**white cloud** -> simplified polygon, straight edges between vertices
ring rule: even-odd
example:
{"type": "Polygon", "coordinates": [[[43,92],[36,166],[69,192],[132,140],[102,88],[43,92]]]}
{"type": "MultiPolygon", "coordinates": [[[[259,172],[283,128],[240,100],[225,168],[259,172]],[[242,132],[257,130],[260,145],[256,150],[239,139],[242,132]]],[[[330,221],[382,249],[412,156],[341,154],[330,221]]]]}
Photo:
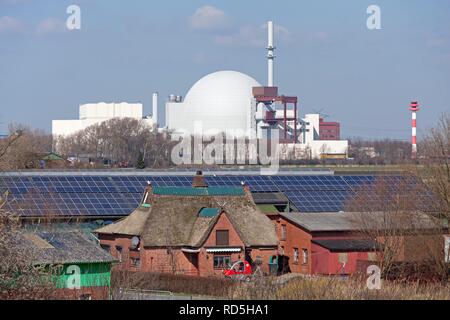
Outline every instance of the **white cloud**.
{"type": "Polygon", "coordinates": [[[189,19],[190,26],[194,29],[203,30],[213,30],[222,29],[228,26],[229,19],[225,12],[213,6],[207,5],[197,9],[193,15],[189,19]]]}
{"type": "Polygon", "coordinates": [[[35,31],[37,35],[43,35],[56,33],[60,33],[66,31],[65,24],[64,22],[58,19],[54,18],[48,18],[39,22],[37,26],[35,31]]]}
{"type": "Polygon", "coordinates": [[[12,17],[6,16],[2,16],[4,17],[0,17],[0,34],[19,33],[23,31],[23,24],[18,20],[12,17]]]}
{"type": "MultiPolygon", "coordinates": [[[[267,46],[267,25],[265,24],[259,27],[249,25],[241,26],[237,32],[232,34],[224,35],[218,35],[214,37],[214,41],[216,44],[228,46],[240,46],[263,47],[267,46]]],[[[275,41],[284,42],[290,41],[291,36],[289,31],[285,27],[278,25],[274,24],[274,31],[275,41]]]]}

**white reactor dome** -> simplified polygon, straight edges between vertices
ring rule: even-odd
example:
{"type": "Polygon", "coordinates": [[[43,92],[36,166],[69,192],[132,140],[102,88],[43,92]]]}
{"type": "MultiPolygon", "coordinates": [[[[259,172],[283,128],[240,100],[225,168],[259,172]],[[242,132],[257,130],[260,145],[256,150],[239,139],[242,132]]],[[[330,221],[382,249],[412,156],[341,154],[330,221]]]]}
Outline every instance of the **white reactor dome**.
{"type": "MultiPolygon", "coordinates": [[[[184,101],[185,108],[183,114],[179,114],[186,122],[201,121],[203,130],[209,130],[219,132],[225,132],[226,129],[237,129],[245,131],[248,129],[249,119],[251,115],[251,105],[253,96],[252,92],[252,88],[262,86],[256,80],[245,74],[234,71],[219,71],[207,75],[202,78],[193,85],[187,94],[184,101]]],[[[192,128],[193,124],[187,124],[183,127],[188,127],[192,128]]]]}

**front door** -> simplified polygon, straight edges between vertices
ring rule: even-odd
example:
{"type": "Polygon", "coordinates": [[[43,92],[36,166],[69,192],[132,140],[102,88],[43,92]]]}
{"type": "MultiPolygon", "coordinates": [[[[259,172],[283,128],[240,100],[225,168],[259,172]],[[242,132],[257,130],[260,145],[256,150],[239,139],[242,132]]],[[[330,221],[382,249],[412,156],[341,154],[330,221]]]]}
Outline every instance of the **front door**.
{"type": "Polygon", "coordinates": [[[190,262],[192,266],[191,267],[192,273],[196,275],[199,275],[199,270],[198,257],[198,253],[190,253],[188,256],[190,262]]]}

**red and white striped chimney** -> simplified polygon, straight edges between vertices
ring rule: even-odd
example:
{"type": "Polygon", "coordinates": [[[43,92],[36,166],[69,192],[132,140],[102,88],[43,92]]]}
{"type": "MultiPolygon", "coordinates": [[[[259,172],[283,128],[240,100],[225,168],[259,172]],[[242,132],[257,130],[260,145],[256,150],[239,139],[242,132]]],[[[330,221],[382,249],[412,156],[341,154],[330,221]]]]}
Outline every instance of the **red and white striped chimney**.
{"type": "Polygon", "coordinates": [[[419,111],[419,105],[417,101],[412,101],[414,102],[411,102],[409,110],[412,112],[412,159],[416,159],[417,157],[417,140],[416,136],[417,130],[417,111],[419,111]]]}

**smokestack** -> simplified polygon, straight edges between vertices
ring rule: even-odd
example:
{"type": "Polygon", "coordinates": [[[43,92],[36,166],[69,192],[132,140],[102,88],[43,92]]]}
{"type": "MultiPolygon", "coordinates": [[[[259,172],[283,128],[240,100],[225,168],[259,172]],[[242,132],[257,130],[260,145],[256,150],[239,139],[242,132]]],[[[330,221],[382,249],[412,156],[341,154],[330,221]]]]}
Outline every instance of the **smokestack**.
{"type": "Polygon", "coordinates": [[[419,111],[419,105],[417,101],[412,101],[414,102],[411,102],[409,110],[412,112],[412,158],[414,161],[417,157],[417,141],[416,137],[417,129],[417,111],[419,111]]]}
{"type": "Polygon", "coordinates": [[[158,94],[159,93],[155,92],[152,97],[152,117],[156,126],[157,126],[158,120],[158,94]]]}
{"type": "Polygon", "coordinates": [[[268,25],[268,48],[267,46],[268,54],[267,56],[268,60],[268,87],[273,87],[274,85],[274,78],[273,74],[274,70],[274,57],[275,59],[274,52],[275,49],[274,44],[274,29],[273,22],[269,20],[268,25]]]}

